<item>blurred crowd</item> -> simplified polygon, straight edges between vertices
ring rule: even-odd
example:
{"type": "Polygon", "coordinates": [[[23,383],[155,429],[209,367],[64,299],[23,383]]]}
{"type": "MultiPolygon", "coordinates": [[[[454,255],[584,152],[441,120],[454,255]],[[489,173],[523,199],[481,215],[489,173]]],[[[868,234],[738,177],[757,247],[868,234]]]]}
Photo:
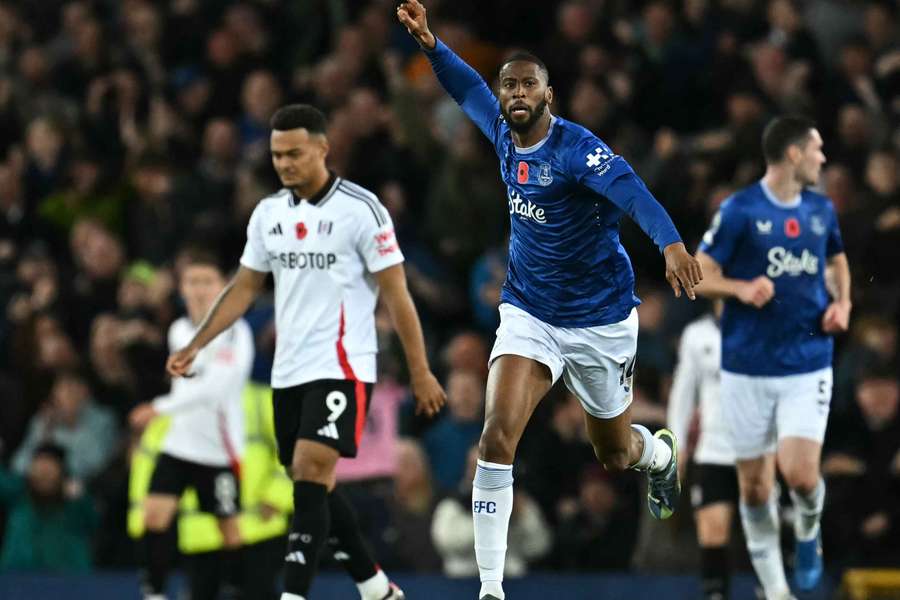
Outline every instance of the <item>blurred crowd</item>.
{"type": "MultiPolygon", "coordinates": [[[[393,0],[331,0],[0,0],[0,506],[0,571],[129,567],[135,562],[125,531],[129,455],[138,436],[126,419],[131,408],[169,389],[164,374],[166,328],[183,310],[174,288],[175,256],[186,243],[206,245],[235,267],[245,239],[246,222],[257,201],[279,187],[268,158],[268,118],[287,102],[310,102],[328,112],[331,169],[377,193],[393,217],[431,356],[450,397],[445,413],[432,423],[413,415],[398,341],[385,314],[378,315],[380,381],[366,434],[376,449],[342,472],[384,568],[475,575],[468,497],[483,409],[487,355],[498,320],[496,309],[506,264],[507,202],[492,149],[438,85],[419,49],[395,22],[393,0]]],[[[529,48],[547,61],[556,99],[551,110],[588,127],[629,160],[673,217],[688,246],[694,248],[720,201],[764,172],[759,144],[762,127],[775,114],[798,111],[816,117],[828,158],[821,185],[837,207],[854,278],[852,330],[838,341],[832,419],[823,458],[830,491],[825,516],[826,558],[834,568],[900,561],[900,387],[897,352],[900,271],[900,8],[889,0],[563,0],[426,1],[433,31],[490,81],[512,48],[529,48]]],[[[667,524],[649,525],[639,476],[611,476],[598,467],[584,435],[579,402],[555,388],[538,409],[516,459],[516,501],[510,531],[509,575],[536,569],[577,570],[675,569],[690,551],[653,558],[652,546],[693,534],[689,509],[667,524]]],[[[641,300],[634,420],[661,427],[680,330],[708,306],[674,299],[663,285],[663,262],[650,241],[627,219],[621,237],[634,262],[641,300]]],[[[247,314],[258,344],[253,378],[266,383],[275,341],[271,297],[247,314]]]]}

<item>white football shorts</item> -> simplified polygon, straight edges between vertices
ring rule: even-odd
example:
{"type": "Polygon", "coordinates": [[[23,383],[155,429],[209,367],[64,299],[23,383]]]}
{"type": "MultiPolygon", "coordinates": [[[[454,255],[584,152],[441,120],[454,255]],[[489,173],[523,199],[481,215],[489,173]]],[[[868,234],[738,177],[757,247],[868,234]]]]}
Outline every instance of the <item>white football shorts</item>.
{"type": "Polygon", "coordinates": [[[586,413],[601,419],[612,419],[628,409],[633,397],[632,385],[638,333],[638,316],[636,308],[622,322],[587,328],[566,328],[549,325],[514,305],[503,303],[499,308],[501,320],[488,364],[503,355],[516,355],[535,360],[550,368],[554,384],[562,374],[566,387],[579,399],[586,413]]]}
{"type": "Polygon", "coordinates": [[[721,403],[722,413],[732,446],[738,459],[756,458],[775,451],[777,442],[786,437],[796,437],[823,442],[829,413],[832,390],[833,376],[831,366],[808,373],[785,376],[751,376],[721,371],[721,403]]]}

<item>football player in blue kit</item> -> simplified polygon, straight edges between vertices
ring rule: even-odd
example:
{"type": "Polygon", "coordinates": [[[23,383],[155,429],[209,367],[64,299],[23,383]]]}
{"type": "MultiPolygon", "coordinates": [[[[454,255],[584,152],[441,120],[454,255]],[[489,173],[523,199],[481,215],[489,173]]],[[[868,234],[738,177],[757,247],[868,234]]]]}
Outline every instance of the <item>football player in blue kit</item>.
{"type": "Polygon", "coordinates": [[[833,334],[847,330],[850,311],[850,274],[832,201],[806,187],[816,183],[825,160],[822,138],[812,122],[802,117],[787,116],[774,119],[764,130],[762,143],[767,169],[762,179],[725,200],[703,239],[698,256],[706,276],[697,292],[726,300],[722,318],[721,405],[737,460],[741,518],[753,566],[769,600],[791,598],[780,552],[775,474],[776,462],[789,489],[796,510],[794,527],[796,540],[795,585],[801,592],[813,588],[821,577],[822,563],[819,526],[825,490],[818,466],[831,400],[833,334]],[[832,272],[834,299],[826,286],[825,266],[832,272]]]}
{"type": "Polygon", "coordinates": [[[702,279],[699,264],[686,250],[669,216],[626,162],[589,130],[550,113],[553,96],[546,67],[537,57],[523,52],[513,56],[501,67],[497,97],[478,74],[429,31],[425,8],[416,0],[408,0],[398,6],[397,17],[424,50],[440,82],[495,147],[508,197],[511,225],[508,272],[501,294],[501,322],[490,358],[485,417],[473,490],[473,512],[476,554],[482,585],[481,600],[503,600],[502,578],[513,495],[512,465],[517,444],[538,402],[560,376],[584,407],[587,430],[599,461],[609,470],[638,469],[649,474],[648,504],[652,515],[663,520],[673,513],[679,493],[676,438],[666,429],[653,436],[644,426],[631,424],[630,408],[638,326],[633,268],[619,240],[618,220],[627,212],[665,255],[666,277],[676,294],[695,298],[693,289],[702,279]]]}

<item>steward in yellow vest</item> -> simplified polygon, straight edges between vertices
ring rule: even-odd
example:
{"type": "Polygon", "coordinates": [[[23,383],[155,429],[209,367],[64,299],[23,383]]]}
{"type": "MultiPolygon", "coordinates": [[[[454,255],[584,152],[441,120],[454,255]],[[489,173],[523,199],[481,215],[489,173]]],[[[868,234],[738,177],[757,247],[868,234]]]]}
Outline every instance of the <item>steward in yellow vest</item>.
{"type": "MultiPolygon", "coordinates": [[[[223,539],[214,514],[200,512],[195,490],[188,488],[179,503],[178,545],[181,552],[189,556],[188,568],[193,600],[215,598],[219,587],[224,582],[238,586],[243,590],[242,599],[265,600],[277,598],[276,581],[282,564],[293,504],[293,485],[278,460],[275,440],[270,387],[250,382],[244,390],[242,401],[243,406],[245,441],[243,454],[240,458],[240,502],[239,529],[243,547],[240,554],[241,573],[221,573],[220,551],[223,547],[223,539]]],[[[142,505],[169,420],[167,416],[159,416],[149,423],[132,457],[129,491],[128,533],[132,538],[143,536],[144,522],[142,505]]]]}

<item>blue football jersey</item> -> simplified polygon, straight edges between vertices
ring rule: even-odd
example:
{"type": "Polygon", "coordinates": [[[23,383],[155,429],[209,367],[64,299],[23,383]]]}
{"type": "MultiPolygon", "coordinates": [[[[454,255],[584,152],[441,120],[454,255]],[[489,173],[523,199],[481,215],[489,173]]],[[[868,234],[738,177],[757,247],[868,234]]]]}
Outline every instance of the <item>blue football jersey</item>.
{"type": "Polygon", "coordinates": [[[619,240],[619,222],[623,214],[631,216],[661,249],[681,240],[670,218],[627,162],[587,129],[557,116],[552,117],[549,131],[545,138],[530,148],[516,148],[498,101],[481,77],[440,41],[428,55],[439,81],[493,144],[500,161],[500,174],[506,186],[511,223],[508,270],[500,301],[515,305],[548,324],[564,327],[588,327],[624,321],[639,301],[634,292],[634,276],[630,260],[619,240]]]}
{"type": "Polygon", "coordinates": [[[742,190],[724,202],[699,247],[719,263],[725,277],[748,280],[764,274],[774,282],[775,296],[761,309],[744,304],[734,297],[727,300],[721,322],[722,336],[722,369],[733,373],[761,376],[783,376],[810,372],[832,365],[833,339],[821,329],[821,319],[830,301],[824,278],[827,259],[844,251],[837,219],[831,202],[827,197],[806,189],[794,203],[778,203],[761,181],[742,190]]]}

